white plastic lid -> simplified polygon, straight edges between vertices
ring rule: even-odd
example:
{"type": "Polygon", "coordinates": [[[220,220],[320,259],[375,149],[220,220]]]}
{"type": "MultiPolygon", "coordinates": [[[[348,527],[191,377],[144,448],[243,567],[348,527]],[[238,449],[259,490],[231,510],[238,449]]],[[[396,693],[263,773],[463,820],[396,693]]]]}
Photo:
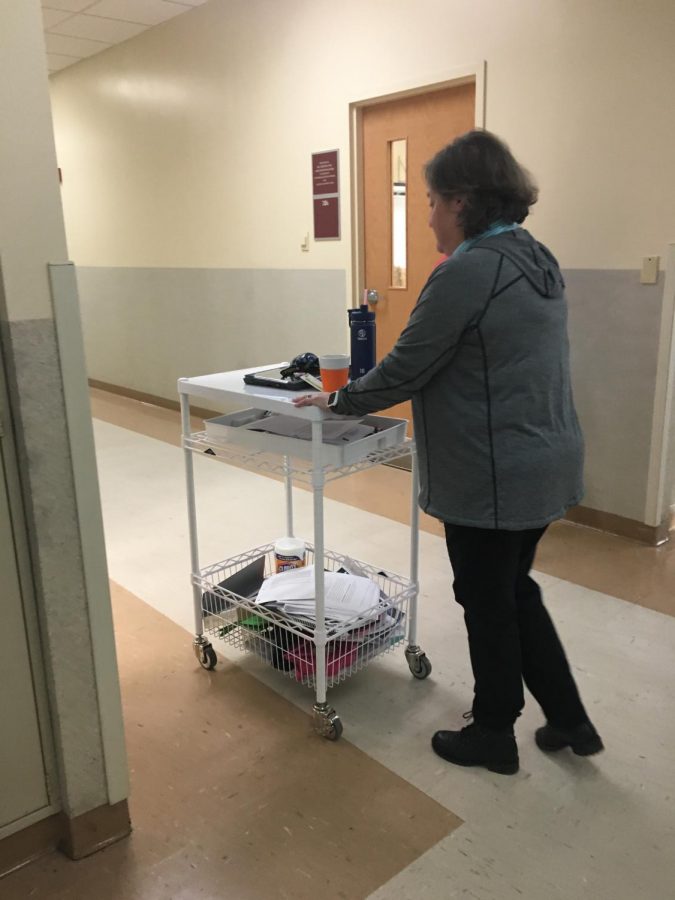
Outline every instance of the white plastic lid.
{"type": "Polygon", "coordinates": [[[284,537],[276,541],[274,545],[275,554],[279,554],[285,556],[296,556],[303,559],[306,550],[305,541],[301,539],[293,537],[284,537]]]}

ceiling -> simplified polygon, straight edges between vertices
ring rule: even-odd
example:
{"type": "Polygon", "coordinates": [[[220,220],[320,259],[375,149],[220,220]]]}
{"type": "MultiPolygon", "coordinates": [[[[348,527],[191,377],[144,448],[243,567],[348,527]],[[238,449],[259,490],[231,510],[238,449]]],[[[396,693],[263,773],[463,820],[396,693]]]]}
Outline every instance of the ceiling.
{"type": "Polygon", "coordinates": [[[131,38],[152,27],[203,4],[208,0],[41,0],[49,71],[53,73],[131,38]]]}

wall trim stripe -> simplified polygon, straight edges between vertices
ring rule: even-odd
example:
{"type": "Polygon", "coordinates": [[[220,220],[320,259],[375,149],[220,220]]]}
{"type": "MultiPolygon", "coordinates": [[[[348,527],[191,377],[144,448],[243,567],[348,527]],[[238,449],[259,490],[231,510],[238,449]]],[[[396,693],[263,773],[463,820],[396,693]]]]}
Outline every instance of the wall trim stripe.
{"type": "Polygon", "coordinates": [[[654,546],[658,546],[669,541],[671,532],[675,526],[675,516],[669,514],[657,527],[636,520],[583,506],[576,506],[567,512],[565,519],[575,524],[627,538],[654,546]]]}
{"type": "MultiPolygon", "coordinates": [[[[174,411],[180,411],[180,405],[179,400],[173,400],[152,394],[90,378],[88,382],[90,387],[106,391],[145,403],[174,411]]],[[[202,418],[209,418],[222,415],[222,412],[197,406],[190,404],[190,414],[202,418]]]]}

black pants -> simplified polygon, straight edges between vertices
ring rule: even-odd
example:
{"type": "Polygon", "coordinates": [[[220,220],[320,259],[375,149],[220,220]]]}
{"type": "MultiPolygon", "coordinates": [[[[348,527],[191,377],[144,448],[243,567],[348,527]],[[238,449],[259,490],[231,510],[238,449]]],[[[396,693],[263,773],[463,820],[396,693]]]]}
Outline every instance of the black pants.
{"type": "Polygon", "coordinates": [[[560,728],[571,728],[588,720],[563,648],[551,619],[542,602],[540,587],[529,575],[538,542],[546,529],[511,531],[483,529],[453,525],[445,523],[446,541],[454,576],[455,599],[464,609],[475,688],[473,710],[474,720],[488,728],[504,729],[512,726],[524,706],[523,681],[540,705],[548,722],[560,728]]]}

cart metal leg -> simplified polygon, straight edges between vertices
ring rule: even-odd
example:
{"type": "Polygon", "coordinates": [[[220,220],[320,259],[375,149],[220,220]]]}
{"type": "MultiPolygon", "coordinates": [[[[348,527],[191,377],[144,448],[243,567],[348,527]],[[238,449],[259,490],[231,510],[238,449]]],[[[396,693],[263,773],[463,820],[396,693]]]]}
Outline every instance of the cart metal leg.
{"type": "Polygon", "coordinates": [[[293,506],[293,497],[292,490],[293,486],[292,475],[292,469],[289,455],[284,455],[284,472],[286,496],[286,537],[294,537],[293,506]]]}
{"type": "Polygon", "coordinates": [[[405,651],[405,655],[411,672],[415,678],[424,679],[431,673],[432,669],[430,661],[417,644],[417,623],[419,584],[418,566],[419,562],[419,507],[418,502],[419,486],[417,448],[413,446],[411,453],[411,515],[410,578],[413,588],[413,593],[410,599],[408,627],[408,645],[405,651]]]}
{"type": "MultiPolygon", "coordinates": [[[[198,548],[198,542],[194,480],[194,471],[192,451],[184,446],[184,451],[189,530],[191,567],[192,576],[198,575],[200,571],[198,548]]],[[[192,581],[194,622],[195,626],[195,636],[193,642],[194,652],[201,666],[206,669],[213,669],[217,662],[217,656],[211,644],[204,635],[202,609],[202,598],[201,589],[192,581]]],[[[180,392],[180,400],[183,440],[190,435],[191,429],[189,396],[180,392]]]]}
{"type": "Polygon", "coordinates": [[[312,421],[312,450],[313,470],[312,475],[314,519],[314,555],[315,577],[316,617],[314,637],[315,651],[315,669],[316,701],[314,705],[314,727],[319,734],[331,740],[337,740],[342,732],[342,724],[336,712],[327,703],[326,651],[327,637],[325,618],[324,545],[324,516],[323,505],[325,480],[322,455],[323,425],[322,421],[312,421]]]}

